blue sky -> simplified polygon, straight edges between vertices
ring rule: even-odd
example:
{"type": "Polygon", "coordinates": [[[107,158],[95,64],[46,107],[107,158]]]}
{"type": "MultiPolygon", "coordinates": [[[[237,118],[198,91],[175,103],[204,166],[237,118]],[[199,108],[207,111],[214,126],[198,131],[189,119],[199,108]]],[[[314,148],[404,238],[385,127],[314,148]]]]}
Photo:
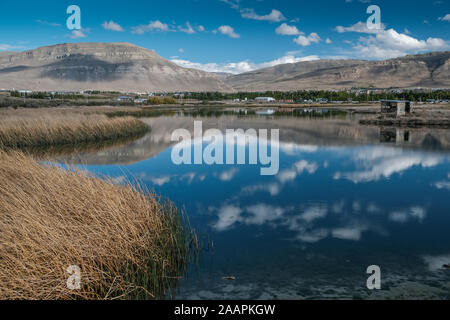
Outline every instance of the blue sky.
{"type": "Polygon", "coordinates": [[[383,59],[424,52],[450,50],[450,0],[306,0],[161,0],[108,0],[70,0],[14,1],[2,0],[0,6],[0,50],[25,50],[47,45],[69,42],[129,42],[155,51],[165,58],[184,66],[198,68],[210,71],[220,71],[237,73],[288,62],[333,58],[383,59]],[[69,31],[66,26],[67,15],[66,10],[69,5],[78,5],[81,10],[81,30],[69,31]],[[366,12],[369,5],[378,5],[381,10],[381,29],[369,30],[366,23],[369,16],[366,12]]]}

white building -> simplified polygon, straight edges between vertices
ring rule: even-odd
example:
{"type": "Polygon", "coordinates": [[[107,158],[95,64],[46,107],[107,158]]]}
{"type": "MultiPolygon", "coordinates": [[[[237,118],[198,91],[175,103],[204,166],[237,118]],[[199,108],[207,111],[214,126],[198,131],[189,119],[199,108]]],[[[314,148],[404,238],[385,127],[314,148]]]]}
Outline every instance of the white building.
{"type": "Polygon", "coordinates": [[[118,102],[133,102],[134,100],[134,98],[129,96],[119,96],[117,99],[118,102]]]}
{"type": "Polygon", "coordinates": [[[274,98],[270,97],[259,97],[255,98],[255,101],[264,103],[275,102],[276,100],[274,98]]]}

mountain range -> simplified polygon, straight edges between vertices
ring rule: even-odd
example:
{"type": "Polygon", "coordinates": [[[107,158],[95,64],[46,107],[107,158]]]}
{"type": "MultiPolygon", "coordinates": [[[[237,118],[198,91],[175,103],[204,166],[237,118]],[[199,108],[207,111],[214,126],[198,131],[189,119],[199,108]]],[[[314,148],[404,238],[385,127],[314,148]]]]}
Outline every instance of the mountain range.
{"type": "Polygon", "coordinates": [[[237,91],[257,91],[276,90],[285,91],[303,89],[342,89],[356,87],[395,88],[450,88],[450,52],[435,52],[419,55],[411,55],[399,58],[382,61],[348,60],[322,60],[279,65],[233,76],[226,78],[226,83],[237,91]]]}
{"type": "Polygon", "coordinates": [[[153,51],[127,43],[81,43],[77,44],[65,44],[43,47],[33,50],[21,52],[8,52],[0,54],[0,89],[27,89],[37,91],[76,91],[89,89],[96,90],[130,92],[198,91],[232,91],[233,89],[228,86],[215,75],[199,70],[183,68],[163,58],[153,51]]]}
{"type": "Polygon", "coordinates": [[[37,91],[63,91],[96,90],[130,92],[168,92],[189,91],[193,92],[208,91],[230,92],[237,91],[259,91],[278,90],[283,91],[311,89],[315,90],[346,89],[354,87],[395,88],[450,88],[450,52],[437,52],[418,55],[413,55],[382,61],[348,60],[322,60],[285,64],[236,75],[230,75],[222,73],[210,73],[194,69],[184,68],[159,56],[156,52],[127,43],[79,43],[49,46],[21,52],[0,52],[0,89],[25,89],[37,91]]]}

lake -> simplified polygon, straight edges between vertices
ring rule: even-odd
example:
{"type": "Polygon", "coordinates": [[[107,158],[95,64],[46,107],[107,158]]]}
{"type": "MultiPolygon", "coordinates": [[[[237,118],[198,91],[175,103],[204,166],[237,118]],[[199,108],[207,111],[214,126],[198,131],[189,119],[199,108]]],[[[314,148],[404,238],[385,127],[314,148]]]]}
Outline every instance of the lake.
{"type": "Polygon", "coordinates": [[[170,199],[186,212],[194,228],[214,245],[212,250],[202,252],[197,265],[191,266],[187,277],[181,281],[177,299],[366,299],[407,298],[450,299],[450,271],[442,267],[450,261],[450,130],[420,129],[397,129],[359,126],[357,117],[344,114],[304,115],[212,115],[175,113],[169,116],[141,119],[152,127],[151,133],[135,142],[101,151],[66,156],[60,159],[80,166],[96,174],[109,176],[120,184],[132,178],[141,181],[157,194],[170,199]],[[174,165],[170,155],[175,144],[171,140],[172,131],[181,128],[193,131],[195,121],[203,121],[203,128],[232,129],[280,129],[280,170],[276,176],[260,176],[260,167],[252,165],[174,165]],[[381,290],[370,291],[367,287],[367,268],[373,265],[381,267],[381,290]],[[224,277],[236,277],[225,281],[224,277]]]}

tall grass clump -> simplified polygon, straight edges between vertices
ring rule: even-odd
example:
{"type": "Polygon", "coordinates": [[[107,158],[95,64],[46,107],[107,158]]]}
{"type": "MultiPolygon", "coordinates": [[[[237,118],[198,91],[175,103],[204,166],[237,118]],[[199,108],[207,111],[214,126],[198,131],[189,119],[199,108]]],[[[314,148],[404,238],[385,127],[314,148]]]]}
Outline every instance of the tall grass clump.
{"type": "Polygon", "coordinates": [[[19,152],[0,152],[0,299],[63,300],[80,299],[155,299],[167,297],[177,285],[177,281],[183,276],[190,259],[198,247],[197,237],[184,216],[171,204],[163,202],[151,194],[138,187],[117,185],[110,181],[100,179],[73,168],[68,169],[49,163],[42,164],[19,152]],[[70,290],[67,285],[68,277],[67,268],[74,265],[81,269],[81,290],[70,290]]]}
{"type": "Polygon", "coordinates": [[[132,117],[118,118],[111,119],[104,115],[94,114],[88,115],[80,113],[68,113],[44,111],[29,111],[27,112],[8,113],[0,117],[0,147],[7,148],[18,148],[41,147],[64,145],[74,145],[86,143],[93,143],[107,141],[111,141],[144,134],[149,130],[148,126],[142,122],[132,117]]]}

